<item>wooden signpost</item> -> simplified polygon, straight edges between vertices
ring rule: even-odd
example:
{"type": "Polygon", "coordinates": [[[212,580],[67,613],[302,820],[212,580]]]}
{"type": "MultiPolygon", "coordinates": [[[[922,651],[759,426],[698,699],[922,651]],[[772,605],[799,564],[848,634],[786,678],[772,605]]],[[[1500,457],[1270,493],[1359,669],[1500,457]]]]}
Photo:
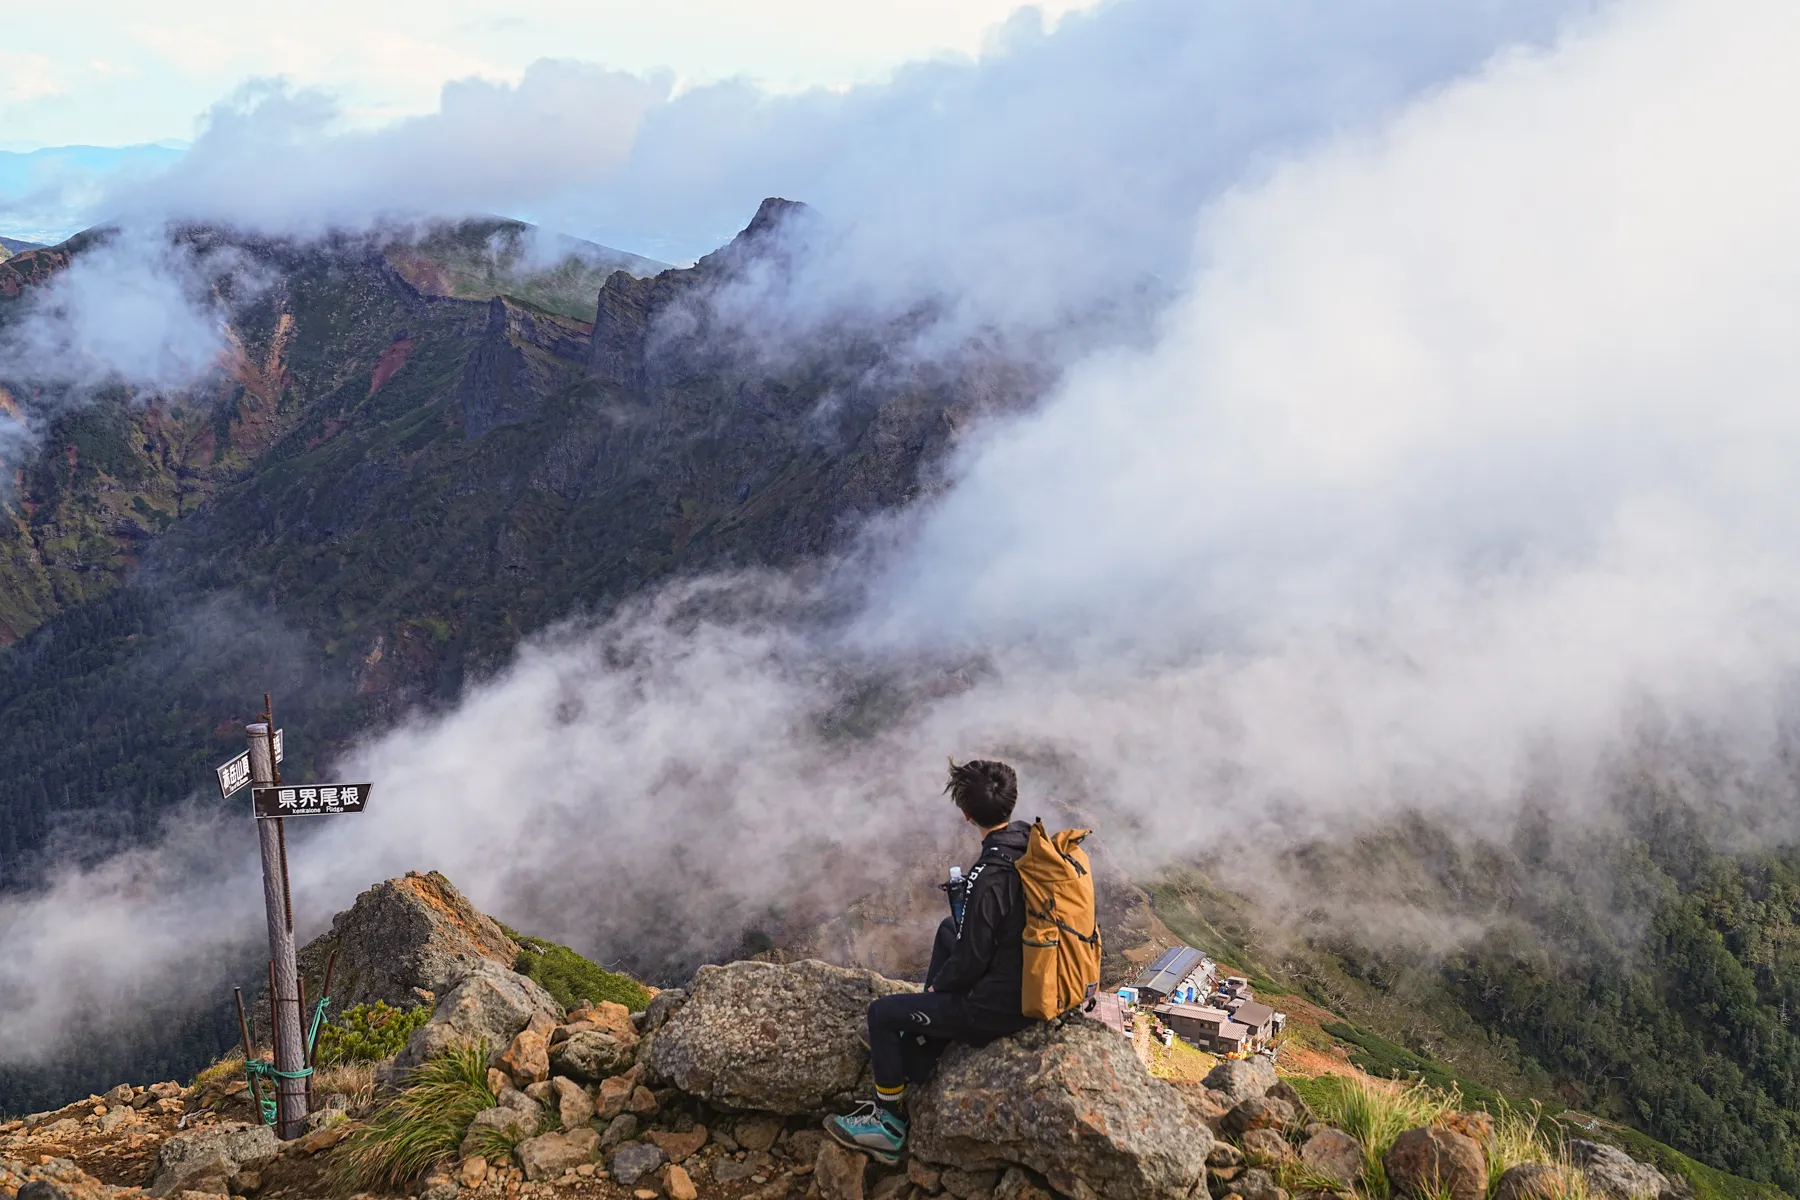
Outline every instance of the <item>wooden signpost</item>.
{"type": "Polygon", "coordinates": [[[273,1120],[265,1107],[264,1116],[284,1141],[305,1134],[309,1094],[309,1030],[305,1025],[303,985],[298,974],[284,816],[344,814],[364,811],[372,784],[284,785],[277,770],[285,751],[282,731],[273,727],[271,698],[266,695],[263,719],[246,727],[247,751],[216,769],[222,797],[228,798],[247,784],[252,785],[252,809],[258,828],[270,953],[270,1014],[275,1062],[257,1067],[250,1066],[250,1031],[245,1024],[246,1064],[254,1087],[258,1073],[274,1077],[273,1120]]]}

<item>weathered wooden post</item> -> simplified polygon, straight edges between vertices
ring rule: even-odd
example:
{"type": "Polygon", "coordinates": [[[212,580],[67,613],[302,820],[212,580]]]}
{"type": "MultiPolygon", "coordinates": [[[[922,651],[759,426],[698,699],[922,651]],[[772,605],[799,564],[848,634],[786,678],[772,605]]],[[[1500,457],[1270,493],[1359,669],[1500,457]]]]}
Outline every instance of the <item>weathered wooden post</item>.
{"type": "MultiPolygon", "coordinates": [[[[301,1007],[283,819],[274,817],[257,820],[260,847],[271,964],[271,1017],[277,1101],[276,1133],[284,1140],[300,1137],[306,1130],[308,1088],[303,1073],[305,1067],[303,1014],[301,1007]]],[[[271,720],[246,726],[252,786],[273,786],[277,781],[271,720]]]]}
{"type": "MultiPolygon", "coordinates": [[[[364,812],[372,790],[372,783],[282,785],[277,767],[283,759],[283,732],[273,726],[271,700],[266,694],[263,720],[246,726],[248,749],[215,769],[222,801],[251,784],[252,812],[258,827],[270,950],[269,967],[270,1012],[275,1074],[275,1128],[279,1138],[292,1139],[304,1134],[309,1111],[311,1051],[304,994],[297,968],[291,891],[283,819],[288,816],[338,815],[364,812]]],[[[241,1022],[246,1056],[246,1071],[254,1089],[259,1076],[267,1074],[270,1064],[250,1061],[251,1041],[247,1023],[241,1022]]],[[[335,951],[327,963],[324,994],[319,999],[318,1014],[321,1019],[328,1005],[335,951]]]]}

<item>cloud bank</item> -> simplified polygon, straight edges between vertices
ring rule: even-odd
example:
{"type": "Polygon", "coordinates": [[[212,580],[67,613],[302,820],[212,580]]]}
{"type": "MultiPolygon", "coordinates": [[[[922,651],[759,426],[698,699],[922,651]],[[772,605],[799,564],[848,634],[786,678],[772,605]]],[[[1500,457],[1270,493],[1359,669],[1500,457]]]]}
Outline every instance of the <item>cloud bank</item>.
{"type": "Polygon", "coordinates": [[[912,64],[886,83],[782,95],[736,81],[677,90],[671,77],[640,77],[583,63],[543,60],[512,85],[470,80],[446,86],[439,111],[370,132],[346,131],[329,95],[255,82],[212,110],[188,155],[159,181],[108,197],[107,217],[219,221],[267,231],[308,233],[422,214],[453,217],[499,211],[665,261],[688,261],[724,243],[769,194],[805,200],[827,216],[835,235],[808,254],[786,304],[807,297],[837,316],[850,306],[902,312],[926,300],[957,307],[972,322],[1052,323],[1112,292],[1184,276],[1194,213],[1209,198],[1328,133],[1379,119],[1422,89],[1477,65],[1501,43],[1543,40],[1584,4],[1569,0],[1447,6],[1423,0],[1386,0],[1353,8],[1317,0],[1125,0],[1066,15],[1051,33],[1032,9],[995,31],[984,55],[912,64]]]}

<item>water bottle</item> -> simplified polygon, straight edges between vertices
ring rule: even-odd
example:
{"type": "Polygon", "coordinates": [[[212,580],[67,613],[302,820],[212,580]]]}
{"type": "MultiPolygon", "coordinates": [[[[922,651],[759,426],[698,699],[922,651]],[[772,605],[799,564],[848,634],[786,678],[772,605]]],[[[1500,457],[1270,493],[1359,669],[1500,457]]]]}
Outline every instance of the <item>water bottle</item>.
{"type": "Polygon", "coordinates": [[[963,876],[962,868],[958,865],[952,865],[949,869],[949,878],[944,886],[949,898],[953,920],[959,932],[963,923],[967,884],[963,876]]]}

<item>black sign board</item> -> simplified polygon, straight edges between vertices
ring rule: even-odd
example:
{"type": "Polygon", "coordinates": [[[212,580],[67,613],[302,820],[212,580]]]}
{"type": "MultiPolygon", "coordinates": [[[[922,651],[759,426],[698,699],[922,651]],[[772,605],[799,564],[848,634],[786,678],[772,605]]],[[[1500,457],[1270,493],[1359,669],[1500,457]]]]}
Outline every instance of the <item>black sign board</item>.
{"type": "Polygon", "coordinates": [[[254,816],[260,818],[359,813],[364,810],[372,787],[369,783],[353,784],[310,784],[270,786],[259,786],[252,789],[254,816]]]}
{"type": "MultiPolygon", "coordinates": [[[[251,778],[249,752],[246,750],[216,769],[222,799],[228,798],[249,782],[251,778]]],[[[273,759],[278,764],[284,760],[284,730],[277,729],[273,736],[273,759]]]]}

